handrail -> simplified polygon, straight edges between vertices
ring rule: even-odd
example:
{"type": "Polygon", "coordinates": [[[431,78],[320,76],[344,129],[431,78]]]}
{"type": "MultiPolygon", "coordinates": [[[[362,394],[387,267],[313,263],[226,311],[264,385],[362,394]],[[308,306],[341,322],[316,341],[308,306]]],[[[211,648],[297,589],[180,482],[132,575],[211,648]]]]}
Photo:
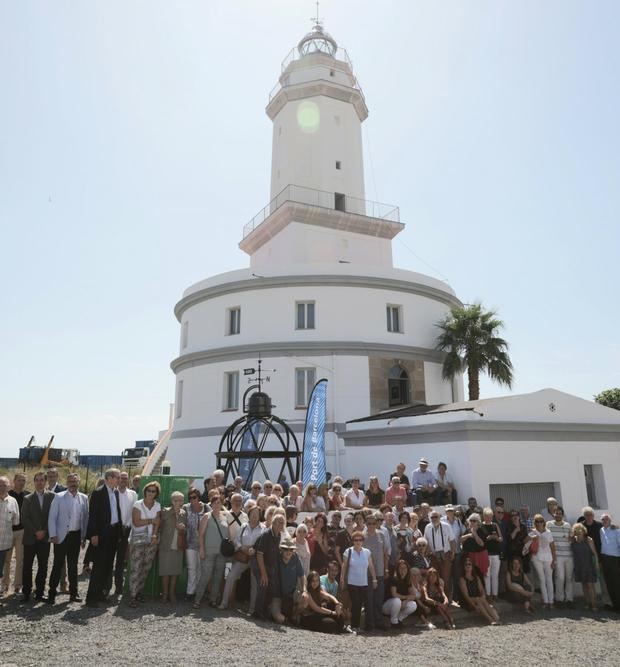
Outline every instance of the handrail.
{"type": "Polygon", "coordinates": [[[363,199],[326,191],[289,184],[248,222],[243,228],[243,235],[244,239],[286,202],[292,202],[322,208],[350,213],[367,217],[377,218],[400,223],[400,214],[398,206],[363,199]]]}

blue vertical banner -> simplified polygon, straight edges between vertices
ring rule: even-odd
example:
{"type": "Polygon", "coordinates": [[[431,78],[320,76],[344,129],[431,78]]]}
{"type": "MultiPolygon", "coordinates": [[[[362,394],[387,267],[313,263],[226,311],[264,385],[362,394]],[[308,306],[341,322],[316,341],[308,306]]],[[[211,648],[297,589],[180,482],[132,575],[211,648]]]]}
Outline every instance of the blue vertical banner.
{"type": "Polygon", "coordinates": [[[303,467],[302,480],[304,488],[310,483],[318,485],[326,482],[325,437],[325,432],[327,405],[327,379],[323,378],[316,383],[312,391],[307,410],[303,446],[303,467]]]}
{"type": "MultiPolygon", "coordinates": [[[[253,420],[245,431],[239,452],[257,451],[257,445],[261,424],[260,420],[253,420]]],[[[253,472],[257,459],[244,457],[240,456],[239,467],[239,474],[244,480],[244,488],[252,481],[253,472]]]]}

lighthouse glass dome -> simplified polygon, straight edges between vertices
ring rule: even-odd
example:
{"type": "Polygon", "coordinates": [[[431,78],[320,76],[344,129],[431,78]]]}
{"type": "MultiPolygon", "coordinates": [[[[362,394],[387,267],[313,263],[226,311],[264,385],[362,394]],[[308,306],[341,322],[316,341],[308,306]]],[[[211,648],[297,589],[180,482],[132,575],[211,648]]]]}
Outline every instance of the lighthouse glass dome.
{"type": "Polygon", "coordinates": [[[329,34],[325,32],[320,24],[316,24],[311,32],[304,36],[300,41],[297,48],[302,57],[314,53],[323,53],[334,57],[338,48],[337,43],[329,34]]]}

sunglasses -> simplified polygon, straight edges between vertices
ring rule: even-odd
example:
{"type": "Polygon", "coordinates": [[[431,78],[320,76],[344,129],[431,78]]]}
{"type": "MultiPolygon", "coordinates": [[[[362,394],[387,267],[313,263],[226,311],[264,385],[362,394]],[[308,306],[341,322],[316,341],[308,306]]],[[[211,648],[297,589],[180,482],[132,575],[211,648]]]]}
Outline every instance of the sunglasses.
{"type": "Polygon", "coordinates": [[[356,538],[352,541],[355,542],[362,542],[365,541],[361,538],[356,538]]]}

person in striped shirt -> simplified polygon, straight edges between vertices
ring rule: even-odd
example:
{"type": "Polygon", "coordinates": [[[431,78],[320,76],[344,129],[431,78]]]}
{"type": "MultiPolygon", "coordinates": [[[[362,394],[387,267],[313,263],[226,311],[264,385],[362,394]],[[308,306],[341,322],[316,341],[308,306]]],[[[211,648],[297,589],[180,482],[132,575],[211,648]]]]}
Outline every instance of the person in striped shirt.
{"type": "Polygon", "coordinates": [[[554,520],[547,522],[546,527],[552,534],[556,552],[556,562],[554,572],[554,580],[555,600],[556,604],[561,606],[565,603],[568,608],[573,608],[573,578],[574,564],[571,546],[571,542],[573,534],[571,524],[565,521],[563,508],[558,504],[554,510],[554,520]]]}

